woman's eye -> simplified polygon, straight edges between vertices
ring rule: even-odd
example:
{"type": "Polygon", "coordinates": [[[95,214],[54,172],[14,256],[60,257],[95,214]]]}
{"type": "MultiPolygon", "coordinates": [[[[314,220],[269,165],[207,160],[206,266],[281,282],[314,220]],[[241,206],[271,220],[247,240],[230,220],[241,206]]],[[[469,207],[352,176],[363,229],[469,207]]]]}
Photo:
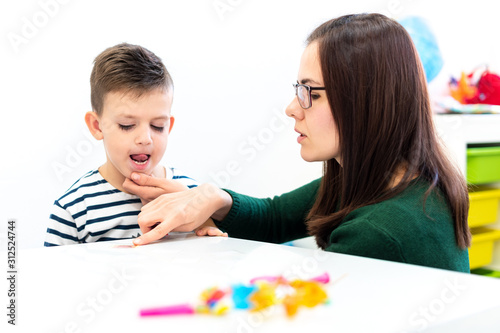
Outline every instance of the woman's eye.
{"type": "Polygon", "coordinates": [[[319,94],[311,94],[311,95],[312,100],[316,100],[321,97],[320,96],[319,94]]]}
{"type": "Polygon", "coordinates": [[[119,124],[120,129],[125,130],[123,131],[127,131],[133,128],[134,125],[125,125],[119,124]]]}
{"type": "Polygon", "coordinates": [[[159,132],[163,132],[164,128],[163,126],[159,126],[151,125],[151,126],[154,130],[159,132]]]}

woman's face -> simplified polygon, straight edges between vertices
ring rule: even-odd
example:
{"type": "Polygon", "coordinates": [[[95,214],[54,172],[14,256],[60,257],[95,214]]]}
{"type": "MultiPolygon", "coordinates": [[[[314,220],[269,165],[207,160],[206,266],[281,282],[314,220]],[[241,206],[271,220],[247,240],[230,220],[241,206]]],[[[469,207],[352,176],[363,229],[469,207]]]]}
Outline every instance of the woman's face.
{"type": "MultiPolygon", "coordinates": [[[[331,109],[324,90],[311,90],[311,96],[312,106],[307,109],[302,109],[296,96],[288,106],[286,110],[286,114],[295,119],[295,131],[300,134],[297,140],[301,147],[301,155],[303,159],[309,162],[316,161],[325,161],[334,158],[339,162],[339,156],[338,131],[332,115],[331,109]]],[[[319,44],[313,41],[305,50],[301,59],[298,76],[298,82],[312,87],[324,87],[324,85],[319,56],[319,44]]]]}

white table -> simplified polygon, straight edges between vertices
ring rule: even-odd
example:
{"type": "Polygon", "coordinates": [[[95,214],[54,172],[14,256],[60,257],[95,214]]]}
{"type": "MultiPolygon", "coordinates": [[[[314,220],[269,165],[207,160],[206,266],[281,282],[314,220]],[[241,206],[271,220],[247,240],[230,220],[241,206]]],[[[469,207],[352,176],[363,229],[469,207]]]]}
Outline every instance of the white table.
{"type": "Polygon", "coordinates": [[[22,250],[18,255],[18,303],[16,332],[300,332],[389,332],[498,332],[500,327],[500,282],[496,279],[315,250],[228,238],[197,237],[192,234],[173,234],[156,244],[134,248],[117,248],[116,244],[131,244],[130,241],[107,242],[51,248],[22,250]],[[295,318],[289,320],[280,306],[256,315],[244,310],[234,310],[222,317],[203,315],[143,318],[138,315],[140,309],[181,303],[195,303],[203,289],[213,286],[224,287],[236,282],[245,283],[255,276],[284,274],[287,278],[309,278],[328,271],[332,280],[342,279],[327,287],[331,303],[310,309],[301,308],[295,318]]]}

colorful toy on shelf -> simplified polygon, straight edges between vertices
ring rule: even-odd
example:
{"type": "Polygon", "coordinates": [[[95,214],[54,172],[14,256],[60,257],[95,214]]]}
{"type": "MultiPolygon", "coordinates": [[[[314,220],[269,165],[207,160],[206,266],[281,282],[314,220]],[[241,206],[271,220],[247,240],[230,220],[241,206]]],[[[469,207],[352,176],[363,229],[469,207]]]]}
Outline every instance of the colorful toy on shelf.
{"type": "Polygon", "coordinates": [[[463,104],[465,104],[466,99],[471,98],[476,95],[477,88],[469,83],[470,79],[463,71],[459,80],[457,81],[455,78],[451,78],[449,85],[450,89],[450,94],[454,99],[463,104]]]}
{"type": "Polygon", "coordinates": [[[473,82],[473,80],[476,70],[467,75],[462,72],[460,80],[457,81],[455,78],[451,78],[449,86],[450,86],[450,93],[453,98],[463,104],[477,104],[500,105],[500,76],[486,69],[477,80],[477,82],[473,82]]]}
{"type": "Polygon", "coordinates": [[[295,280],[289,281],[281,276],[265,276],[252,279],[249,284],[234,284],[232,288],[222,289],[215,287],[208,288],[201,293],[200,297],[201,303],[195,306],[188,304],[181,304],[156,308],[144,309],[140,310],[140,317],[152,316],[185,315],[202,314],[223,315],[227,313],[232,307],[236,309],[244,309],[254,312],[260,311],[274,305],[282,304],[288,317],[292,317],[296,315],[299,308],[304,307],[311,308],[328,302],[328,296],[323,286],[331,281],[327,272],[317,277],[307,280],[295,280]]]}
{"type": "Polygon", "coordinates": [[[487,70],[485,70],[482,74],[477,84],[477,90],[476,95],[470,98],[466,98],[465,103],[468,104],[481,104],[500,105],[500,76],[487,70]]]}

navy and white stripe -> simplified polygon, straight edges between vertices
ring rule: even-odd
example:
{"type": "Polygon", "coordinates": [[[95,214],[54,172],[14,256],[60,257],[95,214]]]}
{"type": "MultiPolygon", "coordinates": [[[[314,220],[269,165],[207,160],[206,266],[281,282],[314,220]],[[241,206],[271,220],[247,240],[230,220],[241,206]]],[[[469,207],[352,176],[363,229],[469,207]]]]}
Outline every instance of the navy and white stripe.
{"type": "MultiPolygon", "coordinates": [[[[143,204],[138,196],[125,193],[117,189],[107,182],[96,169],[87,173],[77,181],[58,199],[54,203],[47,230],[44,246],[52,246],[122,239],[134,238],[140,235],[140,229],[136,219],[143,204]]],[[[190,188],[198,186],[194,180],[180,173],[176,169],[166,167],[166,178],[178,181],[190,188]]]]}

